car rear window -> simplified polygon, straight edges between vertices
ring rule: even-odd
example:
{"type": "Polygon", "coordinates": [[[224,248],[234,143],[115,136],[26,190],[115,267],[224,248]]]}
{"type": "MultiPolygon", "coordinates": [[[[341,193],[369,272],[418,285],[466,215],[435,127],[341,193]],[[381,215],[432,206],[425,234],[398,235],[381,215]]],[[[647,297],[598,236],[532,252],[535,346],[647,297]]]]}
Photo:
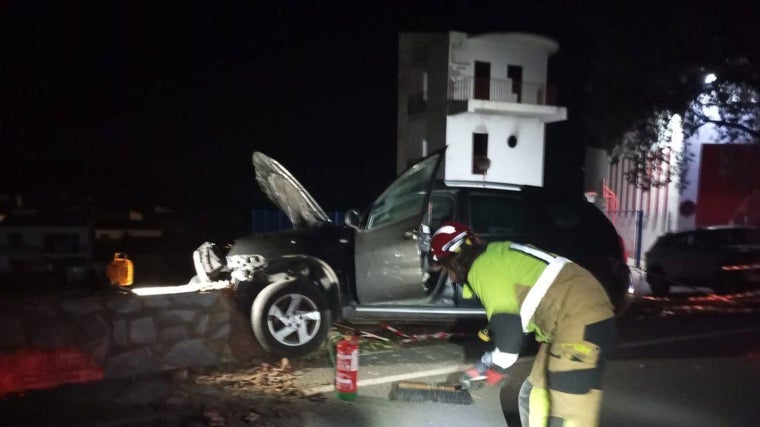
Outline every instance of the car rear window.
{"type": "Polygon", "coordinates": [[[583,221],[577,205],[561,202],[551,201],[546,203],[547,214],[555,226],[560,229],[569,229],[581,226],[583,221]]]}
{"type": "Polygon", "coordinates": [[[528,224],[527,217],[527,207],[524,201],[520,198],[497,195],[483,194],[471,194],[469,198],[469,213],[471,226],[476,233],[486,235],[492,234],[507,235],[523,234],[527,233],[528,224]]]}
{"type": "Polygon", "coordinates": [[[450,221],[454,219],[455,209],[455,204],[454,199],[451,195],[445,194],[434,194],[431,197],[430,206],[431,204],[430,220],[430,224],[433,229],[437,229],[443,221],[450,221]]]}

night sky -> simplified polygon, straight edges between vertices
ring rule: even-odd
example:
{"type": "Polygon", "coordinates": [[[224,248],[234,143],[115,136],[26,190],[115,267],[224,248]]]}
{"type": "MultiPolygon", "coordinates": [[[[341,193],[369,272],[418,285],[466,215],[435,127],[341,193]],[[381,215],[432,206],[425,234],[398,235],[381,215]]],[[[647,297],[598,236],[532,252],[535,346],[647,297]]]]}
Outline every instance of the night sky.
{"type": "Polygon", "coordinates": [[[287,7],[253,1],[226,8],[198,2],[176,3],[174,7],[125,2],[118,6],[71,6],[65,1],[54,7],[3,3],[0,141],[2,164],[0,193],[93,195],[98,200],[119,200],[137,204],[145,201],[185,210],[220,213],[270,206],[255,185],[250,157],[255,149],[270,155],[289,168],[326,210],[364,207],[395,177],[397,47],[399,31],[425,30],[492,31],[533,31],[551,36],[560,42],[560,51],[550,62],[550,82],[559,86],[560,104],[569,108],[571,121],[549,127],[546,183],[578,182],[582,146],[574,136],[573,107],[578,103],[586,40],[577,30],[577,19],[591,19],[569,6],[551,6],[551,2],[455,2],[355,1],[294,3],[287,7]]]}

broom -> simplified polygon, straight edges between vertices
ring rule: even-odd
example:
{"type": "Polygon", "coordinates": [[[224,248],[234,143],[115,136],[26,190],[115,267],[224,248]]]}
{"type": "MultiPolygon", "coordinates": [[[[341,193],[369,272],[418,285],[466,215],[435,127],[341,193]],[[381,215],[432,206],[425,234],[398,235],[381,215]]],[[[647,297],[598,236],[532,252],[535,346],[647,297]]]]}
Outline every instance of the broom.
{"type": "Polygon", "coordinates": [[[440,384],[430,384],[422,382],[406,381],[398,381],[392,383],[389,395],[389,399],[393,401],[403,401],[419,403],[429,401],[442,403],[461,404],[468,405],[474,403],[473,399],[468,390],[462,389],[460,385],[440,384]]]}

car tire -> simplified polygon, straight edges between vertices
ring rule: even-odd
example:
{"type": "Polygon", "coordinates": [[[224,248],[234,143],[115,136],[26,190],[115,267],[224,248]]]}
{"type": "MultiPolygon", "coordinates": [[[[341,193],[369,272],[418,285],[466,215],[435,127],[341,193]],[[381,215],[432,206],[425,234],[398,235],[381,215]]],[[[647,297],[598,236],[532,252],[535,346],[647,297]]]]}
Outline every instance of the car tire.
{"type": "Polygon", "coordinates": [[[326,295],[317,285],[304,278],[296,278],[274,283],[266,287],[256,296],[251,307],[251,324],[256,339],[266,351],[279,355],[293,357],[303,356],[316,350],[325,339],[331,326],[331,316],[326,295]]]}
{"type": "Polygon", "coordinates": [[[253,299],[252,284],[249,282],[234,282],[231,287],[231,293],[232,297],[235,307],[236,307],[245,313],[251,306],[253,299]]]}
{"type": "Polygon", "coordinates": [[[657,267],[650,269],[647,273],[647,282],[649,283],[652,295],[655,296],[665,296],[669,295],[670,285],[661,268],[657,267]]]}

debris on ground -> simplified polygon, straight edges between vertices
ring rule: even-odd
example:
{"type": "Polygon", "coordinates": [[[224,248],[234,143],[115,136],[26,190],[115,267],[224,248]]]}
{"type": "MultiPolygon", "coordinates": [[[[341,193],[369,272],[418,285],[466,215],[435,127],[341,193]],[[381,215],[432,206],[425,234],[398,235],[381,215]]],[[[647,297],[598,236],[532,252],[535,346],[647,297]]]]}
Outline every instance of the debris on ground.
{"type": "Polygon", "coordinates": [[[243,366],[238,368],[218,370],[208,373],[198,373],[190,375],[188,380],[198,384],[219,388],[227,392],[234,392],[273,397],[303,397],[303,393],[298,383],[301,372],[292,370],[288,358],[282,358],[278,366],[267,363],[262,363],[252,366],[243,366]]]}

